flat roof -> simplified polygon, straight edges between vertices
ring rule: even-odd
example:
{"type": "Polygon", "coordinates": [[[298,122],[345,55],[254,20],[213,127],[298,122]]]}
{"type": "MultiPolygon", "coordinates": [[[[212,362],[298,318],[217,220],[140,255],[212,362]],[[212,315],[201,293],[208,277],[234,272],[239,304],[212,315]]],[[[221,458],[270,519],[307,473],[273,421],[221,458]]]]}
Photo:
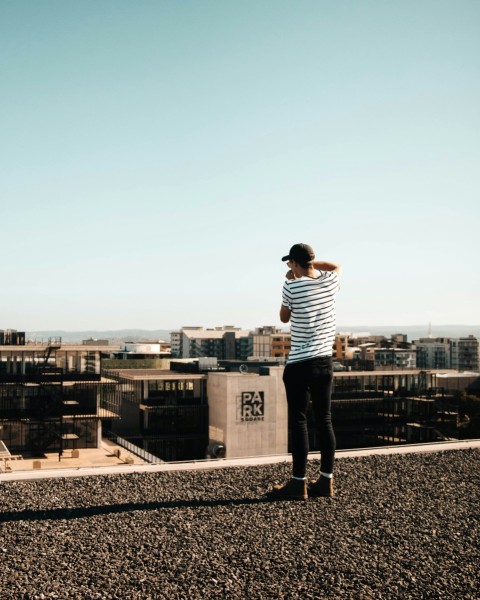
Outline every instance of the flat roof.
{"type": "MultiPolygon", "coordinates": [[[[149,380],[162,379],[166,380],[191,379],[205,379],[208,373],[185,373],[162,369],[108,369],[106,373],[132,380],[149,380]]],[[[334,378],[369,377],[395,376],[402,375],[418,375],[422,373],[434,374],[446,376],[457,376],[457,371],[450,369],[397,369],[399,370],[353,371],[334,371],[334,378]]],[[[236,372],[216,371],[212,372],[230,376],[245,376],[244,374],[236,372]]],[[[273,367],[270,365],[265,365],[271,368],[280,368],[283,366],[273,367]]],[[[248,373],[248,375],[252,375],[256,373],[248,373]]]]}
{"type": "Polygon", "coordinates": [[[104,345],[64,344],[65,343],[51,344],[41,343],[39,344],[11,345],[0,345],[0,352],[6,351],[11,352],[30,352],[34,351],[43,352],[50,348],[55,351],[82,351],[80,350],[89,351],[112,351],[119,350],[122,346],[104,345]]]}
{"type": "Polygon", "coordinates": [[[242,337],[246,337],[250,334],[249,330],[226,329],[224,330],[205,330],[187,329],[182,331],[186,337],[195,339],[220,339],[227,333],[234,333],[236,338],[242,337]]]}
{"type": "Polygon", "coordinates": [[[72,387],[78,384],[92,383],[99,384],[113,384],[117,382],[113,379],[101,376],[100,380],[96,379],[62,380],[58,379],[50,381],[45,381],[41,382],[31,381],[26,382],[20,381],[13,381],[1,382],[2,385],[6,386],[10,385],[12,386],[21,385],[27,387],[39,387],[42,383],[46,383],[49,385],[58,385],[62,384],[64,388],[65,387],[72,387]]]}
{"type": "Polygon", "coordinates": [[[206,379],[206,374],[176,372],[163,369],[108,369],[108,373],[123,378],[133,380],[154,380],[158,379],[167,380],[177,380],[182,379],[186,380],[199,379],[206,379]]]}
{"type": "MultiPolygon", "coordinates": [[[[18,589],[48,597],[53,589],[58,597],[110,597],[119,589],[124,598],[404,598],[477,598],[480,585],[477,507],[480,501],[480,490],[476,476],[480,467],[479,450],[465,450],[403,456],[361,456],[339,461],[335,476],[336,498],[313,498],[305,502],[273,502],[264,495],[274,482],[284,482],[291,475],[291,464],[277,464],[225,469],[214,472],[149,473],[142,477],[134,472],[143,465],[121,465],[122,476],[69,480],[58,472],[59,480],[7,483],[12,473],[2,474],[2,546],[6,549],[0,589],[3,598],[13,597],[18,589]],[[95,551],[84,550],[91,540],[95,551]]],[[[310,465],[312,477],[319,472],[318,458],[310,465]]],[[[51,478],[53,469],[42,469],[36,473],[51,478]]]]}
{"type": "Polygon", "coordinates": [[[445,374],[452,375],[459,372],[453,369],[425,369],[414,368],[410,369],[398,369],[384,370],[362,371],[334,371],[334,377],[356,377],[379,376],[411,375],[417,375],[421,373],[434,374],[445,374]]]}

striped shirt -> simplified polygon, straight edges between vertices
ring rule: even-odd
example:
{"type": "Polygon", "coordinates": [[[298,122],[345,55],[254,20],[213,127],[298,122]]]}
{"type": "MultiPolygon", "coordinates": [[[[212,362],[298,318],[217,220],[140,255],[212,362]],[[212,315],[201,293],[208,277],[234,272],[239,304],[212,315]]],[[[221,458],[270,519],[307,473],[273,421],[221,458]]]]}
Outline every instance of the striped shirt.
{"type": "Polygon", "coordinates": [[[291,310],[291,348],[287,363],[299,362],[318,357],[332,356],[332,349],[336,331],[336,319],[335,306],[336,294],[339,288],[339,274],[335,271],[320,271],[317,278],[302,277],[294,280],[288,280],[284,283],[282,297],[282,304],[291,310]]]}

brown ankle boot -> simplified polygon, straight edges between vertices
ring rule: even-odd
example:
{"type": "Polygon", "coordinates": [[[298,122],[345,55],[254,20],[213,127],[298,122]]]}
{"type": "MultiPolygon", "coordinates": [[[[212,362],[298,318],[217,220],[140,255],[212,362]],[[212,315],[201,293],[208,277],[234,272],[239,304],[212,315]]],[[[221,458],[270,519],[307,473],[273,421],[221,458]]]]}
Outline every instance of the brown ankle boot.
{"type": "Polygon", "coordinates": [[[297,480],[292,478],[285,485],[274,485],[272,489],[266,495],[272,499],[308,500],[307,485],[307,480],[297,480]]]}
{"type": "Polygon", "coordinates": [[[334,497],[333,478],[328,478],[321,475],[318,480],[310,482],[308,488],[308,493],[310,497],[334,497]]]}

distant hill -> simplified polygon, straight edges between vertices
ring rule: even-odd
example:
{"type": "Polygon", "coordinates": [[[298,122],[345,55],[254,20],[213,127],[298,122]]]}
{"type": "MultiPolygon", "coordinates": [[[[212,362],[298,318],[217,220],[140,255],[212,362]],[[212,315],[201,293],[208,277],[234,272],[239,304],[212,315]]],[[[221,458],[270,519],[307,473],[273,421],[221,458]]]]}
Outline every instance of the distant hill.
{"type": "MultiPolygon", "coordinates": [[[[52,337],[60,337],[63,342],[73,342],[77,343],[90,338],[129,341],[160,340],[169,341],[171,330],[165,329],[152,330],[132,329],[122,329],[120,330],[97,330],[75,331],[56,330],[46,331],[26,332],[27,339],[46,340],[52,337]]],[[[415,325],[403,326],[399,325],[371,326],[367,325],[359,326],[337,325],[337,331],[347,333],[362,333],[387,336],[397,333],[406,334],[409,341],[425,337],[429,334],[427,325],[415,325]]],[[[480,325],[436,325],[432,324],[431,331],[433,337],[461,337],[469,335],[473,335],[480,338],[480,325]]]]}
{"type": "MultiPolygon", "coordinates": [[[[351,326],[337,325],[337,331],[341,332],[358,333],[367,332],[373,335],[383,335],[387,336],[398,333],[406,334],[409,342],[420,338],[429,336],[428,325],[415,325],[403,326],[399,325],[385,326],[351,326]]],[[[431,333],[432,337],[447,337],[456,338],[471,335],[480,337],[480,325],[431,325],[431,333]]]]}
{"type": "Polygon", "coordinates": [[[50,338],[61,338],[62,342],[80,342],[91,338],[96,339],[103,339],[129,341],[134,341],[159,340],[170,341],[170,334],[171,330],[152,330],[130,329],[123,329],[121,330],[107,330],[101,331],[97,330],[75,331],[53,330],[30,332],[26,332],[26,339],[47,340],[50,338]]]}

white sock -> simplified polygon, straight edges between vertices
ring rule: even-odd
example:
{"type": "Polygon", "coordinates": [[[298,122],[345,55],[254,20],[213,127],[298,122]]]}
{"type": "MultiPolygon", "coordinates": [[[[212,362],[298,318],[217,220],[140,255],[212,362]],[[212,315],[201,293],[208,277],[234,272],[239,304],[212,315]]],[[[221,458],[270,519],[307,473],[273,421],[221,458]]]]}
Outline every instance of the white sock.
{"type": "Polygon", "coordinates": [[[320,475],[326,478],[331,479],[333,478],[333,473],[329,473],[321,472],[320,475]]]}
{"type": "Polygon", "coordinates": [[[305,481],[306,479],[306,477],[301,477],[303,478],[292,476],[292,478],[296,480],[305,481]]]}

